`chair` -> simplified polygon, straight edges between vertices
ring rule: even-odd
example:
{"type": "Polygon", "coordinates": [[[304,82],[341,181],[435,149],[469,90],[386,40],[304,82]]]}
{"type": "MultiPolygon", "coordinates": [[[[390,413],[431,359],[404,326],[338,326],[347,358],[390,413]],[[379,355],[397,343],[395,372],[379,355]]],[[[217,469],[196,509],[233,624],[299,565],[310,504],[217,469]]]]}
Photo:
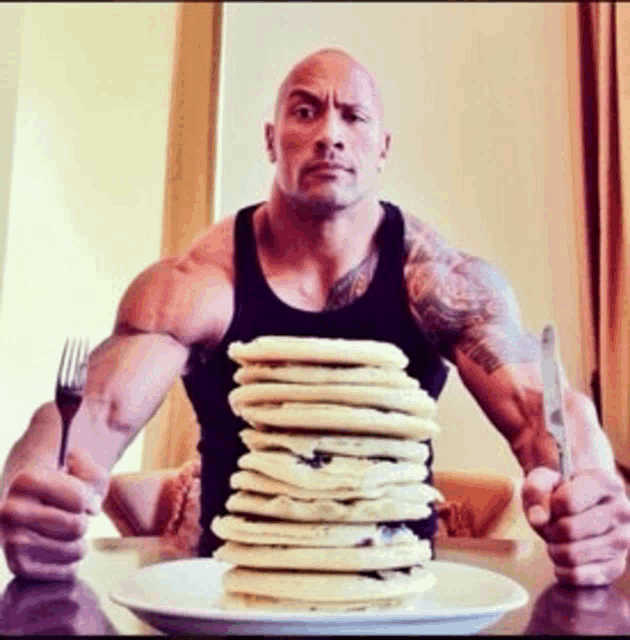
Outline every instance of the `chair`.
{"type": "MultiPolygon", "coordinates": [[[[184,509],[188,506],[188,520],[198,519],[199,460],[191,460],[179,468],[147,472],[116,474],[112,476],[108,493],[103,504],[103,509],[122,536],[176,535],[184,519],[184,509]]],[[[444,525],[437,532],[442,535],[463,535],[477,537],[506,538],[529,538],[533,534],[522,512],[520,497],[521,479],[503,475],[472,471],[452,470],[435,470],[434,483],[444,496],[447,503],[439,507],[444,525]]],[[[189,535],[196,523],[188,521],[189,535]]]]}

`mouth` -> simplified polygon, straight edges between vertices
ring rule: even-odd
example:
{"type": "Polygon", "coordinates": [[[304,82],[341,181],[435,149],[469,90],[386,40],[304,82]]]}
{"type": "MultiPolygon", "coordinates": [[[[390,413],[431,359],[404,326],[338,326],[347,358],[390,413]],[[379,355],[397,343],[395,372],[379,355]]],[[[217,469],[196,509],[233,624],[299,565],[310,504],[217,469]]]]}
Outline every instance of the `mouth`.
{"type": "Polygon", "coordinates": [[[314,164],[307,166],[305,173],[337,173],[341,171],[348,172],[352,172],[352,169],[341,164],[337,163],[318,162],[314,164]]]}

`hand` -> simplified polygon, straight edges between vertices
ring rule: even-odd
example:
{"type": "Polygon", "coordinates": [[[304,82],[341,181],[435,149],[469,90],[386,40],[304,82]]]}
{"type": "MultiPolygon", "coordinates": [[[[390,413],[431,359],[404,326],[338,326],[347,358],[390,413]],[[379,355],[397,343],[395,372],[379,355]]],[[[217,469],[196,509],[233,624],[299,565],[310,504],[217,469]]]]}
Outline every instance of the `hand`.
{"type": "Polygon", "coordinates": [[[530,525],[547,543],[548,554],[554,564],[555,574],[560,583],[577,586],[597,586],[610,584],[624,572],[630,543],[630,502],[626,495],[623,481],[615,474],[603,469],[591,469],[577,470],[569,480],[563,481],[559,472],[543,467],[539,467],[530,471],[525,480],[522,491],[523,508],[530,525]]]}
{"type": "Polygon", "coordinates": [[[15,475],[0,508],[0,528],[7,565],[16,576],[37,580],[70,580],[75,577],[79,563],[86,551],[86,544],[83,538],[88,526],[87,514],[97,514],[108,485],[109,473],[102,467],[93,462],[87,454],[75,450],[68,453],[66,468],[61,470],[47,468],[31,467],[22,470],[15,475]]]}

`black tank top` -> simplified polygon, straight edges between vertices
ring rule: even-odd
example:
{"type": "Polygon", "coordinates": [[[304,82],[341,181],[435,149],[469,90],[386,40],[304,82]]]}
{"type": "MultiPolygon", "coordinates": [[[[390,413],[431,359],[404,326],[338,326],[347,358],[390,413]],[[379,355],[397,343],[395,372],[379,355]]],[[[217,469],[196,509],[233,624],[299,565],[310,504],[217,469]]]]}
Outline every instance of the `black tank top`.
{"type": "MultiPolygon", "coordinates": [[[[253,226],[253,215],[259,204],[239,210],[235,220],[234,237],[235,274],[234,311],[231,323],[224,337],[217,347],[209,350],[199,344],[191,348],[188,372],[182,379],[200,424],[201,434],[198,450],[201,454],[201,523],[203,533],[200,549],[200,555],[208,555],[221,543],[208,528],[214,515],[225,513],[224,505],[230,493],[229,477],[237,468],[236,460],[247,451],[237,433],[247,425],[230,410],[226,396],[236,385],[232,379],[238,365],[227,357],[227,346],[234,341],[249,341],[260,335],[288,335],[380,340],[395,344],[408,356],[410,363],[407,370],[433,398],[437,398],[446,381],[447,370],[441,358],[414,321],[409,310],[403,274],[404,246],[403,242],[404,226],[401,210],[389,203],[381,201],[385,214],[375,236],[379,253],[376,271],[366,292],[346,307],[320,312],[304,311],[288,306],[275,295],[265,280],[257,256],[253,226]]],[[[436,520],[434,511],[430,518],[406,523],[423,538],[431,537],[435,529],[436,520]]],[[[433,458],[432,448],[428,463],[430,471],[433,458]]]]}

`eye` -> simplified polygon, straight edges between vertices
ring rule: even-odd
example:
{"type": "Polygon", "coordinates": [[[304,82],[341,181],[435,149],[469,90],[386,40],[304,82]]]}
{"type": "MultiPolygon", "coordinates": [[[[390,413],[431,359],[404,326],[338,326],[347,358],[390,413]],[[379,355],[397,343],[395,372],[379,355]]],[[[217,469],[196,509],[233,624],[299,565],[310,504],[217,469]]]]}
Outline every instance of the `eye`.
{"type": "Polygon", "coordinates": [[[363,116],[363,115],[353,111],[348,111],[343,114],[344,119],[350,123],[363,122],[367,122],[367,118],[363,116]]]}
{"type": "Polygon", "coordinates": [[[315,114],[315,110],[312,106],[306,105],[300,105],[294,109],[293,109],[292,113],[300,119],[304,120],[308,120],[313,118],[315,114]]]}

